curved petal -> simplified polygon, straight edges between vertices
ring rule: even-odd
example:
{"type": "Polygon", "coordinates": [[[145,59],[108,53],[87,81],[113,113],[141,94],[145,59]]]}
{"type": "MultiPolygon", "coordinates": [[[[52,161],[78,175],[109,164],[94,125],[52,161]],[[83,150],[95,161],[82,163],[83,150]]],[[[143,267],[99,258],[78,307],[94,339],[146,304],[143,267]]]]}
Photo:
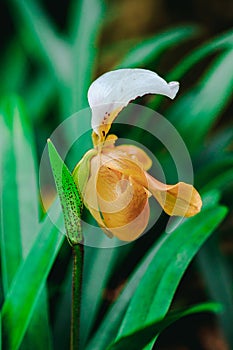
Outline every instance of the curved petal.
{"type": "Polygon", "coordinates": [[[91,214],[105,233],[111,238],[113,236],[109,230],[107,228],[100,214],[96,189],[96,180],[98,172],[100,161],[99,157],[97,156],[91,159],[91,173],[90,178],[89,178],[85,187],[85,191],[82,193],[83,197],[84,205],[87,207],[91,214]]]}
{"type": "Polygon", "coordinates": [[[166,213],[169,215],[188,217],[192,216],[200,212],[202,206],[202,202],[201,198],[199,194],[193,186],[185,183],[181,182],[175,185],[166,185],[155,179],[147,173],[142,170],[139,166],[130,159],[118,157],[114,157],[114,152],[105,155],[105,160],[108,167],[115,170],[119,171],[126,176],[131,176],[137,183],[141,185],[150,192],[157,200],[166,213]]]}
{"type": "Polygon", "coordinates": [[[148,183],[147,178],[142,165],[140,163],[136,162],[129,157],[120,152],[116,152],[115,150],[111,151],[113,152],[109,151],[105,153],[102,153],[101,157],[102,161],[102,164],[109,168],[117,171],[126,176],[131,177],[138,183],[142,185],[144,188],[148,189],[148,183]]]}
{"type": "Polygon", "coordinates": [[[119,172],[111,169],[103,165],[99,170],[97,181],[97,188],[98,204],[106,226],[110,230],[112,234],[125,241],[130,241],[136,239],[143,231],[147,225],[149,218],[149,209],[147,191],[140,185],[131,178],[126,178],[119,172]]]}
{"type": "Polygon", "coordinates": [[[125,153],[125,155],[128,155],[134,162],[135,160],[141,164],[144,170],[146,170],[150,169],[152,165],[152,161],[150,157],[141,149],[140,148],[133,145],[120,145],[114,148],[117,149],[115,150],[125,153]]]}
{"type": "Polygon", "coordinates": [[[167,214],[171,216],[175,216],[190,217],[196,215],[201,209],[202,205],[202,201],[200,196],[196,189],[192,185],[180,182],[175,185],[167,185],[163,184],[148,174],[147,173],[147,178],[149,186],[148,189],[157,200],[167,214]]]}
{"type": "Polygon", "coordinates": [[[114,228],[111,228],[111,233],[119,239],[123,241],[127,241],[128,242],[133,241],[139,237],[143,232],[147,226],[148,224],[150,213],[150,209],[148,201],[145,205],[145,206],[141,212],[136,218],[126,225],[114,228]]]}
{"type": "Polygon", "coordinates": [[[109,130],[112,122],[123,108],[128,105],[129,102],[137,98],[146,94],[159,94],[167,96],[173,99],[178,91],[179,87],[179,82],[172,82],[168,83],[154,72],[143,69],[120,69],[106,73],[101,76],[92,83],[88,91],[88,98],[89,104],[92,110],[92,129],[100,136],[105,136],[109,130]]]}

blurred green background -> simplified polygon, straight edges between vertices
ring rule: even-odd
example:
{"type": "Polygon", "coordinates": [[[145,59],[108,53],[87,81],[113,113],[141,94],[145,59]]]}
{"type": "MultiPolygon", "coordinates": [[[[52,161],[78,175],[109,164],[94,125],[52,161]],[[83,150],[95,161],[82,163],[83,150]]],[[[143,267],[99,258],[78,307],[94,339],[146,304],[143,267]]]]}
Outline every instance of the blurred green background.
{"type": "MultiPolygon", "coordinates": [[[[0,91],[1,100],[0,139],[1,241],[1,296],[3,325],[3,349],[69,349],[69,339],[71,269],[70,264],[71,256],[69,246],[57,233],[44,213],[39,199],[38,172],[40,158],[48,137],[57,126],[73,113],[87,106],[87,89],[95,77],[109,70],[122,67],[139,67],[154,70],[168,80],[178,80],[181,84],[179,96],[172,102],[159,97],[150,96],[137,101],[161,112],[176,127],[189,149],[193,162],[196,188],[207,198],[207,206],[212,207],[213,213],[202,227],[203,232],[210,228],[213,235],[203,247],[185,273],[175,294],[172,309],[210,300],[221,302],[225,310],[217,316],[212,314],[193,315],[177,322],[162,333],[156,344],[156,349],[211,349],[225,350],[233,348],[232,252],[233,248],[232,232],[233,186],[233,123],[232,100],[233,74],[233,2],[228,0],[216,1],[126,0],[115,1],[85,0],[62,2],[26,0],[22,1],[10,0],[0,3],[1,32],[0,91]],[[228,207],[228,215],[216,222],[218,203],[228,207]]],[[[168,219],[164,214],[148,234],[135,243],[116,249],[106,249],[86,248],[84,275],[82,329],[83,333],[82,348],[104,350],[115,337],[121,320],[113,321],[112,304],[133,275],[136,266],[143,266],[142,259],[160,236],[168,219]],[[100,332],[112,333],[106,326],[109,322],[116,325],[111,338],[100,341],[100,332]]],[[[148,139],[146,145],[158,158],[169,181],[176,182],[172,161],[161,146],[148,139]]],[[[85,151],[81,149],[70,160],[70,164],[76,164],[85,151]]],[[[130,137],[145,143],[141,134],[131,132],[130,137]]],[[[61,143],[73,132],[71,125],[66,135],[61,135],[61,143]]],[[[190,227],[198,227],[199,218],[191,222],[190,227]]],[[[123,136],[127,138],[127,130],[123,130],[123,136]]],[[[134,293],[134,287],[129,287],[130,291],[134,293]]]]}

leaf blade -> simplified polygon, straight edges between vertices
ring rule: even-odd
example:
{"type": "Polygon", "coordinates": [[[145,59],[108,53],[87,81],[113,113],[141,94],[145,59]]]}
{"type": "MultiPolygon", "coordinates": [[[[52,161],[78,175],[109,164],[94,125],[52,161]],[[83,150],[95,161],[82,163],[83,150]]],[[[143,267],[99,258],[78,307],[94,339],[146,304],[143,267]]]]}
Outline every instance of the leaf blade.
{"type": "MultiPolygon", "coordinates": [[[[3,279],[8,281],[5,285],[5,297],[10,287],[14,277],[22,260],[25,259],[31,248],[39,229],[38,196],[35,155],[35,151],[32,128],[28,119],[21,100],[16,97],[8,97],[2,103],[2,114],[3,118],[1,118],[3,137],[1,140],[1,163],[0,167],[3,167],[5,173],[1,183],[2,197],[1,204],[2,220],[2,235],[1,233],[2,242],[1,255],[3,262],[3,279]],[[14,220],[8,216],[8,204],[14,214],[14,220]]],[[[32,346],[35,336],[40,328],[40,338],[41,344],[47,344],[48,349],[50,349],[50,339],[47,302],[45,296],[42,296],[37,303],[37,309],[33,315],[23,346],[32,346]],[[42,315],[36,315],[40,310],[44,310],[42,315]]],[[[41,294],[46,295],[46,290],[41,294]]]]}
{"type": "Polygon", "coordinates": [[[233,34],[232,30],[220,35],[214,39],[212,39],[207,43],[205,43],[186,56],[167,76],[167,80],[179,79],[183,76],[184,76],[187,71],[201,60],[212,53],[222,49],[231,49],[233,45],[233,34]]]}
{"type": "MultiPolygon", "coordinates": [[[[33,55],[35,52],[35,43],[36,45],[37,51],[42,59],[48,66],[50,70],[54,75],[56,77],[58,73],[60,78],[63,82],[69,82],[71,77],[70,64],[70,49],[66,41],[59,37],[51,21],[36,0],[28,0],[21,2],[11,0],[11,6],[15,9],[14,13],[16,14],[15,20],[20,30],[19,32],[24,42],[33,55]]],[[[38,54],[35,58],[38,59],[38,54]]]]}
{"type": "Polygon", "coordinates": [[[94,64],[97,52],[95,44],[99,31],[99,27],[102,21],[104,14],[104,6],[102,1],[98,0],[93,0],[87,1],[83,0],[80,2],[76,2],[78,9],[73,13],[78,15],[73,19],[72,28],[72,64],[73,68],[72,81],[72,102],[73,100],[72,113],[83,108],[87,107],[87,92],[90,85],[94,69],[94,64]],[[93,10],[90,12],[90,8],[93,10]]]}
{"type": "Polygon", "coordinates": [[[2,309],[3,331],[3,337],[6,348],[11,350],[15,350],[19,347],[27,328],[34,310],[35,305],[44,286],[46,279],[54,261],[63,241],[64,237],[57,229],[63,223],[63,219],[60,213],[59,207],[56,202],[51,209],[51,215],[55,218],[56,216],[56,226],[51,222],[49,216],[47,216],[41,225],[36,239],[28,255],[21,265],[17,272],[9,290],[2,309]],[[11,332],[13,328],[15,332],[11,332]],[[25,299],[28,302],[25,304],[25,299]]]}
{"type": "Polygon", "coordinates": [[[65,224],[68,241],[73,245],[77,244],[82,243],[83,239],[81,227],[81,214],[83,205],[81,197],[78,189],[70,172],[65,164],[57,152],[51,140],[48,140],[48,148],[51,166],[53,171],[54,178],[61,204],[64,217],[65,224]]]}
{"type": "Polygon", "coordinates": [[[169,119],[179,131],[190,151],[195,152],[202,143],[206,135],[229,102],[232,95],[233,73],[229,68],[232,64],[233,54],[233,50],[229,50],[217,57],[217,59],[211,65],[208,70],[201,79],[198,85],[187,94],[178,99],[169,110],[167,114],[169,119]],[[216,88],[221,85],[221,90],[216,88]],[[186,113],[188,109],[190,113],[186,113]],[[194,129],[196,133],[192,133],[194,129]],[[190,104],[192,107],[190,110],[190,104]]]}
{"type": "Polygon", "coordinates": [[[109,346],[108,350],[123,350],[129,348],[132,350],[144,349],[150,341],[152,341],[154,337],[160,333],[166,328],[181,318],[198,313],[203,312],[220,312],[221,308],[219,304],[211,303],[204,303],[189,308],[182,311],[178,311],[169,313],[165,318],[161,320],[153,321],[148,325],[141,329],[140,329],[133,333],[125,336],[121,338],[113,344],[109,346]]]}
{"type": "MultiPolygon", "coordinates": [[[[227,212],[226,207],[216,207],[204,210],[196,216],[186,221],[179,227],[167,238],[158,251],[142,279],[130,303],[117,336],[117,339],[128,333],[132,332],[138,327],[149,322],[154,318],[160,318],[164,317],[169,307],[178,284],[183,274],[194,255],[203,243],[223,219],[227,212]],[[189,232],[189,240],[183,241],[184,232],[189,232]],[[215,215],[214,221],[212,215],[215,215]],[[172,257],[169,253],[172,252],[172,257]]],[[[147,348],[152,349],[153,344],[147,348]]]]}
{"type": "Polygon", "coordinates": [[[116,67],[117,69],[122,68],[132,68],[146,66],[153,58],[153,61],[166,50],[174,46],[178,45],[187,40],[197,35],[199,31],[197,26],[180,26],[168,30],[158,34],[151,38],[145,40],[131,49],[130,50],[116,67]]]}

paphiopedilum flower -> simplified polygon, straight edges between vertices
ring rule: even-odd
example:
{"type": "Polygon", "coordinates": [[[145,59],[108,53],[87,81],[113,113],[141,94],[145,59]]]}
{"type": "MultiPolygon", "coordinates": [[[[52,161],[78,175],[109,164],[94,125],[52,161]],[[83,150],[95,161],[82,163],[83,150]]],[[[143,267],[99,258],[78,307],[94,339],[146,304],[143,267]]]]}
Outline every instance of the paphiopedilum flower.
{"type": "Polygon", "coordinates": [[[146,94],[159,94],[167,96],[172,99],[176,96],[179,88],[179,82],[167,82],[155,73],[145,69],[121,69],[106,73],[92,83],[88,92],[88,100],[92,111],[93,149],[88,151],[74,169],[73,176],[81,192],[84,203],[105,233],[110,237],[115,236],[124,241],[131,241],[140,236],[147,226],[150,214],[149,197],[154,196],[157,201],[168,215],[174,216],[191,217],[200,211],[202,204],[201,197],[192,185],[181,182],[174,185],[164,184],[154,178],[147,172],[153,163],[148,155],[141,149],[132,145],[114,145],[118,137],[108,133],[112,123],[123,108],[131,101],[146,94]]]}

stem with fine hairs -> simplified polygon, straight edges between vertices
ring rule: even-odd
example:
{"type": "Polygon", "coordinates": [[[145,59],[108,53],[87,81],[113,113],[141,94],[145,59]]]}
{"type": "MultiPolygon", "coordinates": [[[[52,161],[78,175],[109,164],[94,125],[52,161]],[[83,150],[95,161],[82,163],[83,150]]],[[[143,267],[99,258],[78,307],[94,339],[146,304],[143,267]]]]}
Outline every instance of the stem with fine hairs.
{"type": "Polygon", "coordinates": [[[77,244],[72,246],[73,259],[72,282],[72,298],[71,321],[71,335],[70,350],[79,350],[80,334],[80,316],[81,304],[82,282],[84,254],[83,244],[77,244]]]}

